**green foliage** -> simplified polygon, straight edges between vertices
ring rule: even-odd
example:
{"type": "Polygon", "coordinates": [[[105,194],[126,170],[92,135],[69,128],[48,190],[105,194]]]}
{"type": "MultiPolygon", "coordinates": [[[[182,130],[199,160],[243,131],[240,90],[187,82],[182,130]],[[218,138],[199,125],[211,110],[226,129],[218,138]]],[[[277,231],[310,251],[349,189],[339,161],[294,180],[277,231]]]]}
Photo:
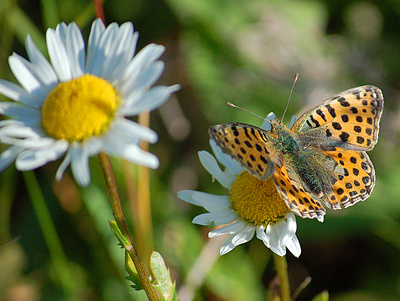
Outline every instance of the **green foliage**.
{"type": "Polygon", "coordinates": [[[151,258],[150,264],[152,272],[155,278],[156,284],[154,284],[155,288],[162,294],[163,300],[168,301],[174,301],[178,300],[176,294],[175,287],[175,283],[172,282],[169,269],[168,270],[163,259],[160,253],[153,251],[151,258]]]}

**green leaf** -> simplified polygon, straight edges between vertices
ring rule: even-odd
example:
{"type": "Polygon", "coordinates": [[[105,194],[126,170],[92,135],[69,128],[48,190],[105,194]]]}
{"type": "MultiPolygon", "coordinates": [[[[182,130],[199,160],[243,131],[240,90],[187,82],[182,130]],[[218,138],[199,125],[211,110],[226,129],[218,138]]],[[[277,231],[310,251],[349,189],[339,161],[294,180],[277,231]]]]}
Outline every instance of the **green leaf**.
{"type": "Polygon", "coordinates": [[[125,278],[133,283],[131,286],[134,290],[141,290],[144,288],[143,287],[142,283],[138,274],[135,266],[128,252],[126,250],[125,253],[125,268],[129,275],[125,278]]]}
{"type": "Polygon", "coordinates": [[[109,223],[112,233],[116,236],[123,248],[124,247],[126,249],[131,247],[131,245],[126,237],[124,237],[117,224],[116,221],[112,220],[110,220],[109,223]]]}
{"type": "Polygon", "coordinates": [[[129,254],[126,249],[131,247],[131,245],[126,237],[124,237],[119,228],[115,220],[110,220],[109,223],[112,232],[117,238],[123,248],[125,248],[125,270],[129,273],[127,274],[130,275],[125,278],[133,283],[132,284],[131,287],[136,290],[140,290],[144,289],[142,283],[135,266],[129,254]]]}
{"type": "Polygon", "coordinates": [[[157,252],[153,251],[152,256],[151,254],[150,264],[152,272],[155,277],[157,284],[154,284],[154,286],[163,296],[164,300],[171,301],[177,300],[175,288],[175,283],[173,283],[170,277],[170,273],[166,266],[164,261],[161,255],[157,252]]]}

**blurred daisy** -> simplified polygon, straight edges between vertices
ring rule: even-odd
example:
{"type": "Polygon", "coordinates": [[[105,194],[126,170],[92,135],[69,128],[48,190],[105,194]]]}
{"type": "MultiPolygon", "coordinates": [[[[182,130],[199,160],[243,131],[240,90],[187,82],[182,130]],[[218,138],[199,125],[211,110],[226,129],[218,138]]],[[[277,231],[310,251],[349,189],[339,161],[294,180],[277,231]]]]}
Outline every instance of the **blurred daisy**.
{"type": "Polygon", "coordinates": [[[163,62],[158,60],[165,50],[164,46],[151,44],[135,55],[138,33],[134,31],[132,23],[128,22],[120,26],[114,23],[105,28],[101,20],[97,19],[93,22],[86,51],[81,31],[75,23],[58,25],[56,29],[48,29],[46,35],[47,46],[51,64],[45,58],[28,35],[26,41],[26,48],[29,60],[14,53],[9,59],[10,67],[21,86],[0,79],[0,93],[16,102],[0,102],[0,113],[13,119],[0,121],[0,142],[10,145],[0,156],[0,172],[15,160],[16,168],[23,171],[37,168],[66,155],[55,175],[59,181],[69,164],[76,180],[80,185],[89,185],[90,179],[89,158],[101,152],[121,157],[132,162],[154,168],[158,167],[159,162],[157,157],[140,149],[138,145],[141,140],[155,143],[159,137],[154,131],[125,118],[159,107],[175,92],[179,89],[179,85],[150,87],[160,78],[164,68],[163,62]]]}
{"type": "MultiPolygon", "coordinates": [[[[185,201],[204,208],[210,212],[196,216],[192,222],[201,225],[218,226],[208,234],[210,238],[225,234],[231,234],[220,249],[220,254],[224,255],[239,245],[247,242],[253,238],[254,234],[269,248],[278,255],[284,256],[287,248],[296,257],[300,256],[301,248],[295,233],[297,228],[295,217],[280,197],[271,177],[264,181],[258,179],[247,172],[234,160],[219,149],[213,140],[209,141],[218,160],[226,167],[222,172],[216,159],[206,151],[199,152],[199,159],[206,170],[223,186],[229,190],[229,195],[224,196],[214,195],[202,192],[188,190],[179,192],[178,197],[185,201]]],[[[263,125],[264,129],[269,130],[270,124],[266,121],[263,125]]],[[[274,116],[272,112],[267,118],[271,120],[274,116]]]]}

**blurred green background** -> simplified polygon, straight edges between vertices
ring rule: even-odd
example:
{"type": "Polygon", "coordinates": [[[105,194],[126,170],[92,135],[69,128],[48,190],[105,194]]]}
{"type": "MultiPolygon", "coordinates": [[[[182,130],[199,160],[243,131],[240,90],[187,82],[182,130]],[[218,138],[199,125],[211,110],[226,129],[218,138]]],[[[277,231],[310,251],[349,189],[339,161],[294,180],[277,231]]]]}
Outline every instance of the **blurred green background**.
{"type": "MultiPolygon", "coordinates": [[[[180,0],[150,1],[110,0],[103,3],[107,23],[132,21],[139,32],[139,50],[149,43],[164,44],[167,50],[163,57],[167,67],[160,83],[169,85],[179,83],[183,87],[165,105],[151,114],[151,126],[159,135],[159,142],[149,148],[161,161],[160,169],[150,171],[150,193],[152,213],[152,228],[143,242],[163,255],[183,300],[232,300],[268,300],[268,290],[273,286],[275,274],[270,252],[257,238],[222,257],[218,254],[223,240],[208,240],[207,228],[191,224],[192,218],[205,210],[185,203],[176,197],[177,190],[193,189],[220,194],[227,193],[202,167],[197,158],[197,151],[209,150],[207,128],[213,124],[235,121],[260,125],[263,121],[245,112],[227,107],[225,102],[230,101],[265,117],[272,110],[278,117],[282,116],[295,72],[301,73],[295,88],[285,122],[289,124],[290,114],[298,115],[320,101],[346,89],[367,84],[376,85],[382,89],[385,100],[378,145],[369,154],[376,168],[377,179],[374,192],[368,200],[342,211],[328,211],[324,223],[297,218],[302,253],[299,259],[287,255],[292,290],[296,289],[309,275],[311,282],[300,294],[296,300],[310,300],[325,289],[329,292],[330,300],[400,300],[400,186],[399,141],[400,119],[399,109],[400,57],[400,2],[394,0],[378,1],[298,1],[180,0]]],[[[70,289],[75,300],[146,300],[144,294],[133,292],[124,278],[123,253],[109,229],[107,221],[112,218],[102,175],[97,158],[92,158],[92,184],[86,188],[78,187],[68,171],[60,183],[55,182],[54,176],[60,160],[34,171],[49,208],[73,277],[70,289]]],[[[38,186],[12,166],[0,174],[0,300],[67,300],[70,295],[60,286],[62,275],[58,274],[33,208],[29,186],[38,186]]],[[[88,0],[2,0],[0,6],[0,77],[15,81],[7,62],[8,56],[16,52],[26,57],[24,41],[29,32],[40,49],[45,52],[44,31],[61,21],[78,23],[87,39],[91,23],[95,17],[94,4],[88,0]]],[[[135,234],[135,205],[128,201],[137,189],[138,167],[113,159],[121,197],[135,234]]]]}

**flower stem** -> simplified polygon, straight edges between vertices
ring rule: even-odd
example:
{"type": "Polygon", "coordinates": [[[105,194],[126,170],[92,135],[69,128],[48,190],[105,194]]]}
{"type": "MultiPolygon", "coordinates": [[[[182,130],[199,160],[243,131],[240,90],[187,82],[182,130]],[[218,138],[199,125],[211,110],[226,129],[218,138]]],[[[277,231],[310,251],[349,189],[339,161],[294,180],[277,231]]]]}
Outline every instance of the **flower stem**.
{"type": "Polygon", "coordinates": [[[159,300],[156,292],[153,286],[150,281],[150,277],[147,271],[143,262],[140,257],[136,247],[135,247],[132,236],[130,235],[126,221],[124,215],[119,197],[115,180],[110,161],[108,157],[105,153],[100,153],[98,156],[102,167],[108,191],[109,194],[111,207],[117,224],[122,234],[130,243],[130,247],[126,248],[136,268],[144,289],[150,301],[154,301],[159,300]]]}
{"type": "Polygon", "coordinates": [[[284,255],[283,257],[278,255],[274,253],[273,256],[276,269],[280,282],[280,286],[281,300],[284,301],[290,301],[291,299],[289,280],[287,269],[287,263],[286,258],[284,255]]]}

